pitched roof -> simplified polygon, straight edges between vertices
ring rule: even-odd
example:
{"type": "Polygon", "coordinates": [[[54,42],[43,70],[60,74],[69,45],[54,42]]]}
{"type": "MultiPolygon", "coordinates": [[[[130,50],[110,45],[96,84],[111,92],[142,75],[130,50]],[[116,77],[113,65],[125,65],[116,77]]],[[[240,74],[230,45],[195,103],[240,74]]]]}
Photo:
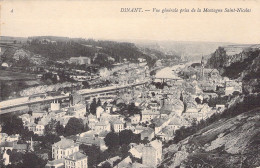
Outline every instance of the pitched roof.
{"type": "Polygon", "coordinates": [[[164,124],[167,120],[166,119],[156,118],[158,119],[154,119],[154,123],[156,127],[159,127],[164,124]]]}
{"type": "Polygon", "coordinates": [[[156,149],[157,149],[161,150],[162,148],[162,142],[158,140],[155,140],[150,142],[151,146],[155,148],[156,149]]]}
{"type": "Polygon", "coordinates": [[[76,161],[79,160],[86,158],[87,158],[87,156],[79,152],[75,152],[77,153],[74,153],[66,158],[67,159],[76,161]]]}
{"type": "Polygon", "coordinates": [[[64,164],[64,158],[60,159],[57,159],[52,161],[48,161],[47,165],[45,166],[52,166],[60,164],[64,164]]]}
{"type": "Polygon", "coordinates": [[[154,130],[150,128],[146,129],[140,133],[142,134],[140,135],[147,136],[148,136],[152,134],[153,132],[154,134],[154,130]]]}
{"type": "Polygon", "coordinates": [[[113,124],[125,124],[120,120],[115,120],[117,121],[113,121],[113,124]]]}
{"type": "Polygon", "coordinates": [[[16,142],[2,142],[0,145],[0,147],[13,147],[15,143],[18,143],[16,142]]]}
{"type": "Polygon", "coordinates": [[[28,148],[28,144],[15,144],[13,148],[13,149],[20,150],[27,150],[28,148]]]}
{"type": "Polygon", "coordinates": [[[97,125],[94,126],[105,126],[109,125],[109,122],[103,121],[101,121],[95,124],[97,125]]]}
{"type": "Polygon", "coordinates": [[[64,138],[63,137],[60,141],[54,144],[53,145],[53,146],[58,147],[65,149],[71,147],[75,145],[73,140],[68,139],[64,138]]]}

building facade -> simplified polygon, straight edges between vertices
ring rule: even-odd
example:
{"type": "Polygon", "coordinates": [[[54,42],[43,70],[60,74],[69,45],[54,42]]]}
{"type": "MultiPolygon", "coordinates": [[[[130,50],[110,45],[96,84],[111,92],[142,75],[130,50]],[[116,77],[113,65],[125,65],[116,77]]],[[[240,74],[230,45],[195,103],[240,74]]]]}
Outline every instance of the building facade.
{"type": "Polygon", "coordinates": [[[61,159],[66,157],[74,153],[79,151],[79,145],[74,143],[74,141],[72,140],[67,139],[63,138],[62,137],[61,141],[58,142],[52,145],[52,158],[56,160],[57,159],[61,159]]]}
{"type": "Polygon", "coordinates": [[[77,152],[65,158],[65,168],[88,168],[88,157],[85,155],[79,152],[77,152]]]}

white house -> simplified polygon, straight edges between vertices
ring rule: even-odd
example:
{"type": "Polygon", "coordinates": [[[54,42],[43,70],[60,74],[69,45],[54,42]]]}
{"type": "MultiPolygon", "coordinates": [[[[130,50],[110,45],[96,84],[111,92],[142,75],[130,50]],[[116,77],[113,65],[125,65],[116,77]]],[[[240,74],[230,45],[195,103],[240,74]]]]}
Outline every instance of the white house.
{"type": "Polygon", "coordinates": [[[112,125],[113,125],[113,130],[118,133],[124,130],[125,128],[124,129],[124,124],[121,120],[117,120],[115,121],[114,121],[112,125]]]}
{"type": "Polygon", "coordinates": [[[79,151],[79,145],[74,143],[74,141],[69,139],[63,138],[58,142],[53,144],[52,147],[52,158],[55,159],[60,159],[65,158],[74,153],[79,151]]]}
{"type": "Polygon", "coordinates": [[[111,126],[109,122],[107,121],[102,121],[95,124],[95,131],[98,133],[104,131],[109,131],[110,133],[111,129],[111,126]]]}
{"type": "Polygon", "coordinates": [[[85,155],[79,152],[76,152],[65,158],[65,168],[88,168],[88,157],[85,155]]]}
{"type": "Polygon", "coordinates": [[[140,122],[141,118],[140,114],[134,114],[134,116],[131,116],[130,119],[132,124],[138,124],[140,122]]]}

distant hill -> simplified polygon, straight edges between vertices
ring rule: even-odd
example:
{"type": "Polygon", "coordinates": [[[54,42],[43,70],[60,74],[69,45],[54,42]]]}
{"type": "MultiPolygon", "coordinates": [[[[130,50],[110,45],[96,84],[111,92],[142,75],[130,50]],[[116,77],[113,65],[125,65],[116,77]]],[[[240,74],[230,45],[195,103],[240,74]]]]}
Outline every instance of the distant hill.
{"type": "Polygon", "coordinates": [[[0,42],[4,43],[4,47],[6,52],[2,54],[4,58],[11,58],[16,49],[21,48],[33,54],[39,55],[52,61],[56,61],[60,60],[62,61],[67,60],[71,57],[76,57],[83,56],[91,58],[93,60],[99,53],[106,59],[111,59],[117,62],[123,62],[125,59],[131,62],[137,62],[138,58],[145,58],[147,61],[149,66],[152,66],[157,59],[168,58],[173,58],[176,60],[180,58],[176,55],[170,56],[162,52],[155,49],[143,48],[137,47],[134,43],[126,42],[119,42],[104,40],[98,40],[78,38],[74,38],[51,36],[34,36],[26,38],[12,37],[3,37],[4,42],[0,40],[0,42]],[[12,48],[18,41],[21,46],[20,47],[12,48]],[[21,45],[19,40],[23,41],[21,45]],[[7,47],[8,40],[10,43],[7,47]]]}
{"type": "Polygon", "coordinates": [[[219,46],[228,45],[230,45],[234,43],[214,42],[199,42],[193,41],[195,42],[189,41],[150,41],[132,40],[137,46],[146,48],[155,49],[165,53],[165,54],[174,55],[184,56],[188,57],[191,61],[196,60],[200,60],[202,55],[207,56],[214,52],[219,46]]]}
{"type": "Polygon", "coordinates": [[[0,43],[4,43],[2,42],[9,43],[14,43],[12,42],[16,41],[16,43],[23,43],[27,42],[27,39],[29,38],[23,37],[18,37],[4,36],[0,36],[0,43]]]}

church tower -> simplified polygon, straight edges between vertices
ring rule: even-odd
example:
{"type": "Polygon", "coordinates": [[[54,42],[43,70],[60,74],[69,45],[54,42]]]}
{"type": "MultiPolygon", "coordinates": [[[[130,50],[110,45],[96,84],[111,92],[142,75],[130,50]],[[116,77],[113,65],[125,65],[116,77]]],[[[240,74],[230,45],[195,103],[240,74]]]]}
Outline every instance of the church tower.
{"type": "Polygon", "coordinates": [[[204,60],[204,56],[202,56],[201,63],[201,70],[200,74],[202,81],[204,78],[204,67],[205,61],[204,60]]]}
{"type": "Polygon", "coordinates": [[[32,138],[31,136],[30,147],[30,151],[34,151],[32,138]]]}

